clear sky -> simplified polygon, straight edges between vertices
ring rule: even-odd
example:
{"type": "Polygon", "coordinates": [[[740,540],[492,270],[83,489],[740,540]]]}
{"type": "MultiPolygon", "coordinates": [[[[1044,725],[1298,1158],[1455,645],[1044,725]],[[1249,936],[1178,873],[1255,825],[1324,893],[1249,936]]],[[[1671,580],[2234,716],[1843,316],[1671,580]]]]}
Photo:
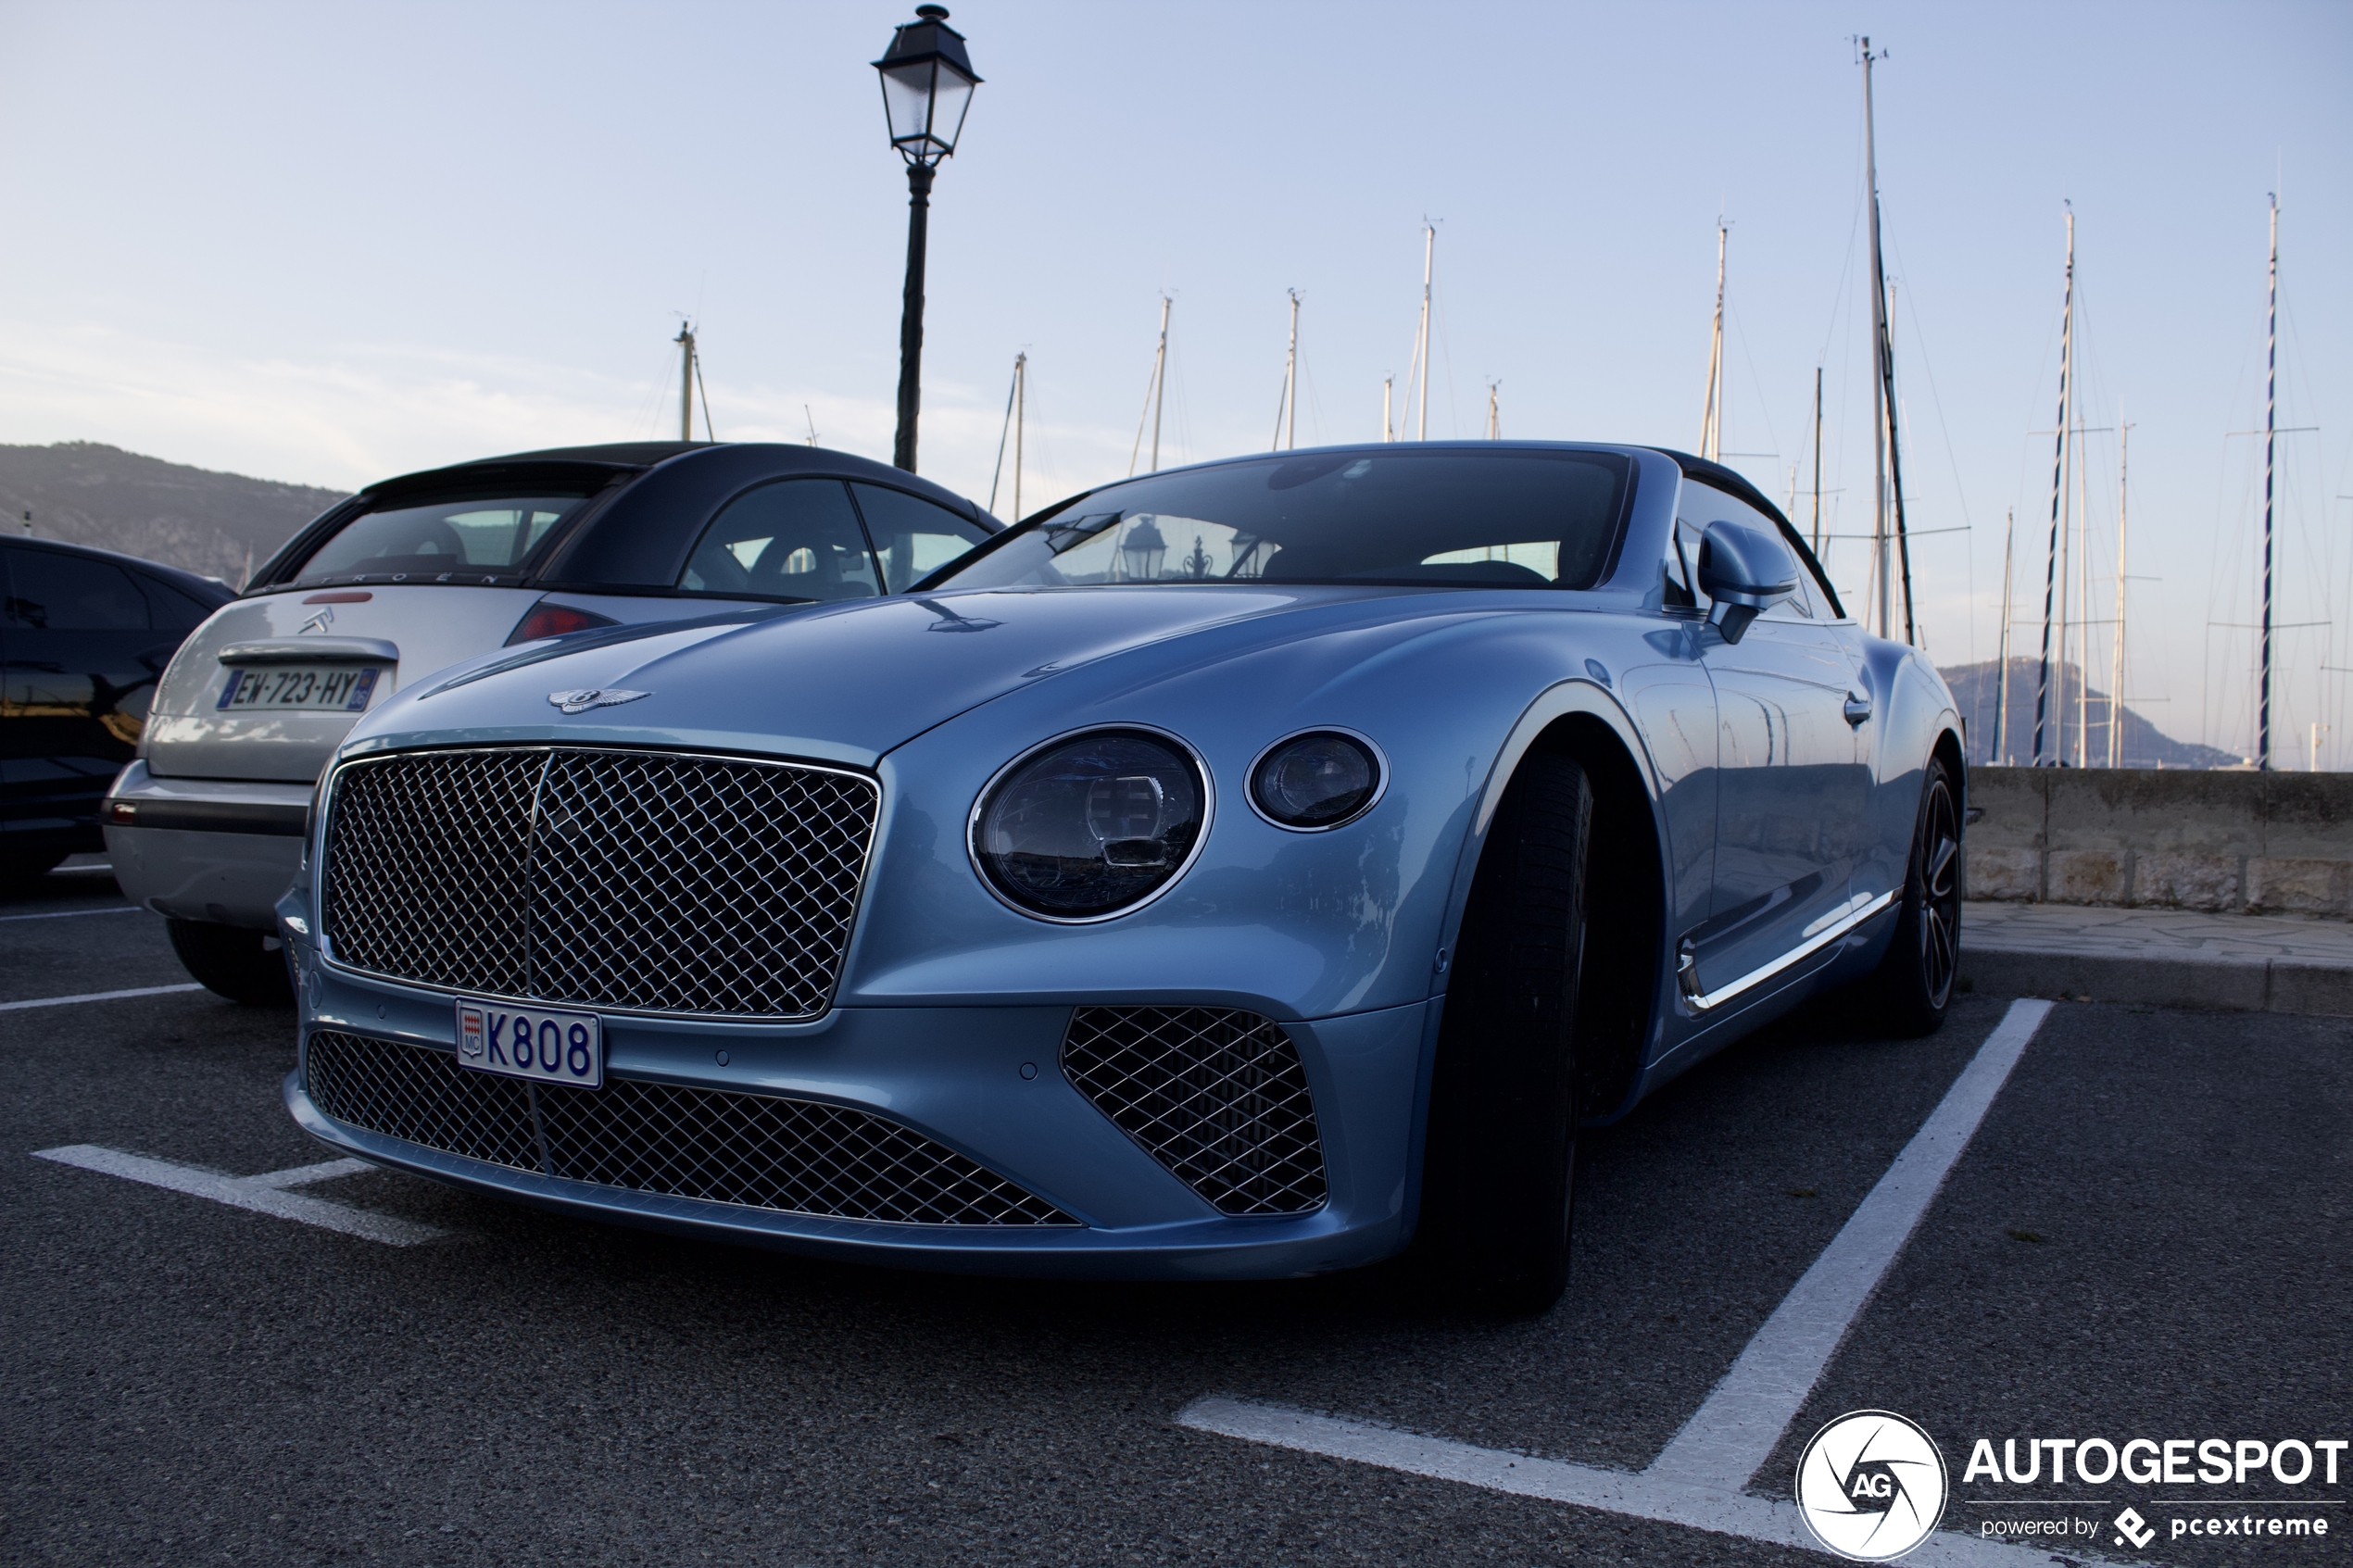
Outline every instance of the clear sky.
{"type": "MultiPolygon", "coordinates": [[[[2131,428],[2130,701],[2175,736],[2251,747],[2250,633],[2259,539],[2261,442],[2226,433],[2261,423],[2267,192],[2283,190],[2280,425],[2320,427],[2279,439],[2278,620],[2281,631],[2274,748],[2301,767],[2310,722],[2324,722],[2323,766],[2352,765],[2353,647],[2353,5],[1088,5],[965,0],[954,11],[985,82],[933,201],[923,471],[986,501],[1013,353],[1032,359],[1026,508],[1128,468],[1164,289],[1176,296],[1164,463],[1264,447],[1273,434],[1289,287],[1303,293],[1301,442],[1376,438],[1383,377],[1408,370],[1426,216],[1439,221],[1430,434],[1479,434],[1492,379],[1505,435],[1698,443],[1719,213],[1731,224],[1727,450],[1755,480],[1810,522],[1813,371],[1825,370],[1825,508],[1833,581],[1859,598],[1871,480],[1856,32],[1892,53],[1877,72],[1880,158],[1922,636],[1941,664],[1994,655],[2007,509],[2018,509],[2018,653],[2033,652],[2048,514],[2064,203],[2077,213],[2084,423],[2131,428]]],[[[896,5],[0,1],[0,443],[94,439],[208,468],[339,486],[506,449],[675,433],[677,315],[698,320],[715,433],[724,439],[805,439],[888,459],[906,196],[869,65],[909,13],[896,5]]],[[[2086,436],[2095,621],[2112,619],[2117,436],[2086,436]]],[[[2106,625],[2090,661],[2107,687],[2106,625]]]]}

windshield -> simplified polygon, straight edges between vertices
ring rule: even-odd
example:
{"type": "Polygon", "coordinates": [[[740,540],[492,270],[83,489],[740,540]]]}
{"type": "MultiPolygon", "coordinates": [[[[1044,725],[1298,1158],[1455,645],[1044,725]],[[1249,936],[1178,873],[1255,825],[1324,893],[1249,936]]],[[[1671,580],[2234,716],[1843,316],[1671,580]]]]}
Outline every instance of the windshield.
{"type": "Polygon", "coordinates": [[[560,521],[583,504],[589,491],[541,485],[529,495],[472,493],[461,497],[396,505],[368,510],[350,520],[313,551],[298,570],[295,585],[312,586],[365,580],[478,583],[492,578],[511,582],[560,521]]]}
{"type": "Polygon", "coordinates": [[[1108,485],[1014,534],[934,586],[943,588],[1241,582],[1585,588],[1599,579],[1617,527],[1629,468],[1626,458],[1607,452],[1526,449],[1399,448],[1392,451],[1302,454],[1227,463],[1108,485]]]}

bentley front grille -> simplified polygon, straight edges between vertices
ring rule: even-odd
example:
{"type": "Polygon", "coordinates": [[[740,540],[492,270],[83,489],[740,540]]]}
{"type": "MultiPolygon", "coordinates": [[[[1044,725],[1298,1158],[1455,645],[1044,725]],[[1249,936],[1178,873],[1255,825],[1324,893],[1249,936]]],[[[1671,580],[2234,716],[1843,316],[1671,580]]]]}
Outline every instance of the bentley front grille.
{"type": "Polygon", "coordinates": [[[348,762],[334,774],[324,852],[325,929],[335,961],[367,972],[472,994],[623,1010],[738,1017],[806,1018],[824,1011],[841,966],[880,797],[866,776],[808,766],[631,751],[535,747],[409,753],[348,762]]]}
{"type": "Polygon", "coordinates": [[[1075,1086],[1143,1148],[1212,1205],[1228,1215],[1297,1214],[1315,1210],[1327,1200],[1327,1180],[1312,1096],[1296,1047],[1281,1026],[1256,1013],[1231,1009],[1090,1006],[1075,1009],[1062,1049],[1063,1069],[1075,1086]]]}
{"type": "Polygon", "coordinates": [[[304,1076],[314,1105],[338,1123],[437,1149],[524,1171],[637,1191],[821,1217],[907,1223],[996,1226],[1073,1226],[1078,1222],[1008,1180],[900,1124],[862,1110],[812,1101],[614,1078],[599,1090],[527,1082],[460,1067],[450,1051],[323,1030],[308,1036],[304,1076]]]}

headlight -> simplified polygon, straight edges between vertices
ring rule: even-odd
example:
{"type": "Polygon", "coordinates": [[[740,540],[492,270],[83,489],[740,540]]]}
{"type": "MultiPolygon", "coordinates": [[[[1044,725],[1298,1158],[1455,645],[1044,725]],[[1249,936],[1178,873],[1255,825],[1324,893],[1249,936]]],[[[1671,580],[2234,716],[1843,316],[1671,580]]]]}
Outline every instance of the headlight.
{"type": "Polygon", "coordinates": [[[1378,799],[1386,782],[1379,752],[1365,737],[1326,729],[1290,737],[1270,747],[1252,768],[1249,795],[1254,808],[1275,824],[1298,831],[1315,831],[1339,826],[1359,816],[1378,799]]]}
{"type": "Polygon", "coordinates": [[[1026,912],[1052,920],[1076,922],[1107,918],[1144,903],[1165,888],[1190,860],[1208,825],[1209,802],[1205,774],[1189,749],[1170,736],[1137,729],[1106,729],[1050,743],[1011,764],[984,791],[973,812],[969,843],[975,864],[997,894],[1026,912]]]}

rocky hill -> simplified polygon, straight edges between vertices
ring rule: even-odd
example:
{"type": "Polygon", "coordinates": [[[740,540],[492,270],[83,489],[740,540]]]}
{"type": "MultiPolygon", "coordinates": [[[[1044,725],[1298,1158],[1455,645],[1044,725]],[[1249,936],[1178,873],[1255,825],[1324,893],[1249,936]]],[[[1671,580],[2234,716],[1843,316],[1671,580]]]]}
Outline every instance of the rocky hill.
{"type": "Polygon", "coordinates": [[[9,533],[21,533],[30,512],[32,534],[108,548],[196,571],[241,586],[249,567],[262,563],[289,535],[342,497],[340,492],[182,466],[96,443],[72,442],[44,445],[0,445],[0,518],[9,533]]]}
{"type": "MultiPolygon", "coordinates": [[[[1967,725],[1969,762],[1981,765],[1998,760],[2025,764],[2032,761],[2039,665],[2034,659],[2011,659],[2002,759],[1992,757],[1999,667],[1994,660],[1941,670],[1967,725]]],[[[2082,689],[2079,666],[2053,667],[2045,713],[2045,757],[2056,755],[2073,764],[2078,738],[2077,706],[2080,692],[2088,709],[2088,759],[2092,766],[2106,766],[2108,739],[2108,698],[2099,688],[2082,689]]],[[[2126,704],[2122,715],[2122,765],[2129,768],[2208,769],[2242,764],[2242,757],[2202,745],[2175,741],[2126,704]]]]}

